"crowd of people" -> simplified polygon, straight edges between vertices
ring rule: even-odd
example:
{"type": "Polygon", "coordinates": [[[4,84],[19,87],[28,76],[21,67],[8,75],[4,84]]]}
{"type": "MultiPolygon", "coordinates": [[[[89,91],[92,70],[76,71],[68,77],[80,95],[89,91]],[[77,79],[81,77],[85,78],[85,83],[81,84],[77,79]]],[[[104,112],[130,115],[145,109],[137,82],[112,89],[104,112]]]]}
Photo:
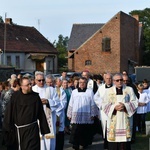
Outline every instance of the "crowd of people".
{"type": "Polygon", "coordinates": [[[132,83],[132,80],[129,76],[126,71],[113,75],[110,73],[106,73],[103,75],[91,75],[90,71],[84,70],[80,77],[68,78],[66,71],[62,72],[62,76],[59,78],[55,78],[50,74],[46,75],[40,71],[35,72],[34,76],[27,74],[23,76],[14,74],[6,81],[0,83],[0,128],[3,134],[3,139],[2,144],[6,146],[8,150],[35,150],[64,150],[64,140],[65,134],[71,135],[69,141],[72,145],[72,148],[76,150],[85,149],[92,144],[95,134],[101,134],[104,141],[104,149],[113,150],[131,150],[131,143],[136,141],[136,132],[145,133],[145,121],[146,115],[150,110],[150,88],[147,80],[145,79],[140,83],[132,83]]]}

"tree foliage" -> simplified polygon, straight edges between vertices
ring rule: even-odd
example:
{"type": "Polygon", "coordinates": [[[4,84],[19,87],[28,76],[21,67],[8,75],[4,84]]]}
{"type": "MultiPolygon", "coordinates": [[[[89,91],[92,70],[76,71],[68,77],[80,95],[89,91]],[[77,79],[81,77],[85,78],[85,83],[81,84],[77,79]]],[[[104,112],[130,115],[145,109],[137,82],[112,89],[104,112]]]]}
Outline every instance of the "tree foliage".
{"type": "Polygon", "coordinates": [[[68,42],[69,38],[66,36],[67,37],[62,37],[64,36],[60,34],[58,37],[58,41],[54,41],[54,43],[53,44],[58,51],[58,65],[59,67],[63,67],[67,65],[67,61],[68,61],[66,57],[67,57],[67,50],[68,42]]]}
{"type": "Polygon", "coordinates": [[[0,23],[4,23],[4,22],[2,18],[2,16],[0,16],[0,23]]]}
{"type": "Polygon", "coordinates": [[[146,8],[143,10],[134,10],[129,13],[129,14],[134,15],[139,15],[139,21],[142,22],[143,28],[144,44],[143,51],[144,49],[143,61],[143,65],[150,65],[150,8],[146,8]]]}

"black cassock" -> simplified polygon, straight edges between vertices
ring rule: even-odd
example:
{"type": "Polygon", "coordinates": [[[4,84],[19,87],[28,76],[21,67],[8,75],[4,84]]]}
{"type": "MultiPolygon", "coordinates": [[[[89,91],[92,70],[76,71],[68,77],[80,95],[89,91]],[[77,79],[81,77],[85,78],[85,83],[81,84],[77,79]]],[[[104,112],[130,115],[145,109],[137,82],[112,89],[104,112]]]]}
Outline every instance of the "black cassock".
{"type": "MultiPolygon", "coordinates": [[[[27,94],[23,94],[22,91],[18,91],[13,94],[11,99],[8,105],[7,106],[5,113],[5,117],[3,123],[3,127],[4,135],[10,132],[13,127],[15,130],[14,134],[15,133],[17,144],[13,144],[17,147],[17,150],[20,144],[21,150],[40,150],[40,144],[39,127],[40,129],[41,134],[46,134],[50,132],[47,122],[46,117],[44,112],[42,103],[38,94],[32,91],[32,92],[27,94]],[[13,125],[21,126],[17,132],[17,128],[13,125]],[[35,121],[39,120],[39,124],[40,125],[35,121]],[[20,143],[19,141],[20,138],[20,143]]],[[[9,141],[5,141],[5,143],[9,143],[9,141]]]]}

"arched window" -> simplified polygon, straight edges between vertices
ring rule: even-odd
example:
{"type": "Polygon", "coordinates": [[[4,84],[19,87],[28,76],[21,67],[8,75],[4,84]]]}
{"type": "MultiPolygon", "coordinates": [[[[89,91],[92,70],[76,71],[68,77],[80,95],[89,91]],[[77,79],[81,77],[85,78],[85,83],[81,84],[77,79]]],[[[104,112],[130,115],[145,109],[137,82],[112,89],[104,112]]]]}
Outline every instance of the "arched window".
{"type": "Polygon", "coordinates": [[[92,65],[92,64],[91,60],[86,60],[85,63],[85,65],[92,65]]]}

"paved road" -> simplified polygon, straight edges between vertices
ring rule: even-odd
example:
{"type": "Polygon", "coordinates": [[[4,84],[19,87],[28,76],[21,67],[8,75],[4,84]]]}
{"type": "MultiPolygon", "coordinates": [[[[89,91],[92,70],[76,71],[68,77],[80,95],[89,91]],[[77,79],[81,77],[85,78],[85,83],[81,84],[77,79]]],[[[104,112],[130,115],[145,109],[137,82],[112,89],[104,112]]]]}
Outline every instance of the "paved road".
{"type": "MultiPolygon", "coordinates": [[[[98,133],[96,136],[95,134],[93,141],[92,145],[91,145],[87,148],[85,149],[88,150],[103,150],[103,141],[100,135],[98,133]]],[[[65,141],[64,150],[75,150],[71,147],[73,146],[69,143],[69,135],[65,135],[65,141]]],[[[6,150],[6,148],[1,145],[2,136],[0,132],[0,150],[6,150]]],[[[132,150],[134,150],[133,147],[132,150]]]]}
{"type": "MultiPolygon", "coordinates": [[[[102,140],[100,136],[101,135],[95,135],[93,142],[93,144],[86,149],[89,150],[102,150],[103,144],[102,140]]],[[[65,135],[65,141],[64,150],[73,150],[72,147],[72,146],[69,142],[69,135],[65,135]]],[[[5,150],[7,149],[3,146],[2,146],[1,142],[2,140],[2,136],[0,132],[0,150],[5,150]]]]}
{"type": "MultiPolygon", "coordinates": [[[[85,149],[88,150],[103,150],[103,142],[101,137],[98,133],[96,136],[95,134],[93,141],[92,145],[91,145],[87,148],[85,149]]],[[[65,135],[65,141],[64,150],[75,150],[71,147],[73,146],[69,143],[69,136],[67,135],[65,135]]]]}

